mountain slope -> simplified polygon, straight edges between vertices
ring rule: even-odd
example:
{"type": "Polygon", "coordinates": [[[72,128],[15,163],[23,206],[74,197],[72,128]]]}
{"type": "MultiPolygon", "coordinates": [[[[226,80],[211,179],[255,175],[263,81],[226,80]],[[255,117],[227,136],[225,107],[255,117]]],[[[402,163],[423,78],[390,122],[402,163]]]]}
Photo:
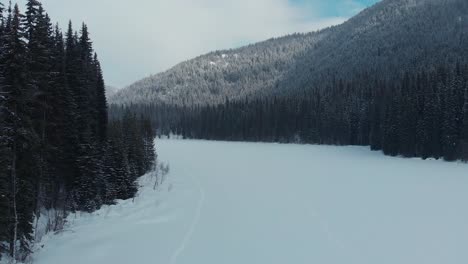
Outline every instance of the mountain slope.
{"type": "Polygon", "coordinates": [[[365,10],[341,25],[308,34],[298,34],[270,40],[238,49],[213,52],[180,64],[169,70],[137,82],[116,94],[110,101],[118,104],[162,102],[174,104],[211,104],[223,102],[227,98],[233,100],[250,96],[281,94],[288,94],[298,90],[326,85],[329,80],[335,77],[349,79],[357,74],[368,73],[378,74],[390,78],[408,69],[454,61],[468,57],[468,2],[464,0],[384,0],[365,10]]]}
{"type": "Polygon", "coordinates": [[[112,86],[110,86],[106,85],[105,90],[107,99],[108,98],[109,98],[115,95],[119,90],[119,88],[112,86]]]}
{"type": "Polygon", "coordinates": [[[295,61],[294,65],[278,86],[281,92],[287,89],[309,89],[313,86],[325,83],[333,77],[345,79],[351,78],[357,74],[370,73],[384,78],[393,79],[404,71],[413,71],[423,68],[428,69],[432,65],[439,66],[445,63],[453,63],[468,58],[468,1],[464,0],[385,0],[365,10],[342,25],[329,29],[328,37],[323,39],[319,44],[309,49],[295,61]]]}
{"type": "Polygon", "coordinates": [[[112,103],[147,103],[158,101],[181,104],[182,103],[190,104],[195,103],[220,102],[227,98],[239,98],[263,90],[267,87],[272,87],[287,71],[296,59],[296,55],[306,50],[309,45],[319,42],[325,34],[319,33],[300,34],[274,39],[237,49],[213,52],[179,64],[168,71],[144,79],[118,92],[116,96],[110,98],[112,103]]]}

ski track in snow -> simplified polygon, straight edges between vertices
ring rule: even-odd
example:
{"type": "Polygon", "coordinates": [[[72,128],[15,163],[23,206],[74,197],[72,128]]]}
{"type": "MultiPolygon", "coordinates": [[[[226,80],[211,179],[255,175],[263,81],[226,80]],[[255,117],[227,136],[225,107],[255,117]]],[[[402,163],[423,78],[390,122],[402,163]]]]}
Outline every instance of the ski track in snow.
{"type": "Polygon", "coordinates": [[[362,147],[343,147],[220,142],[181,140],[156,140],[161,161],[170,163],[171,171],[166,182],[153,191],[154,179],[149,174],[139,179],[140,191],[134,200],[121,201],[91,214],[81,213],[70,216],[66,232],[48,235],[36,249],[34,264],[144,264],[148,263],[173,264],[308,264],[312,263],[329,264],[415,264],[457,264],[468,263],[468,212],[465,207],[468,196],[468,164],[387,157],[362,147]]]}
{"type": "Polygon", "coordinates": [[[176,264],[179,257],[184,251],[186,247],[189,243],[201,216],[201,214],[205,199],[205,193],[201,185],[199,180],[195,180],[195,177],[191,176],[192,181],[198,186],[199,193],[200,197],[198,201],[195,215],[190,225],[189,229],[185,235],[180,245],[174,252],[172,255],[170,264],[176,264]]]}

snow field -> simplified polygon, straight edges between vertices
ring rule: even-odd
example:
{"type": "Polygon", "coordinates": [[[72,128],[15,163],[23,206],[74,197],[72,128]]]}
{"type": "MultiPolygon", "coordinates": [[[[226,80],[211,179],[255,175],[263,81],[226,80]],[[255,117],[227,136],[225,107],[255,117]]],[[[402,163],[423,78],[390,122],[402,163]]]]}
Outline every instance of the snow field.
{"type": "Polygon", "coordinates": [[[236,264],[241,263],[264,264],[305,263],[342,264],[392,264],[437,263],[456,264],[468,263],[468,164],[429,160],[390,158],[362,147],[343,147],[173,140],[157,140],[157,149],[160,159],[170,164],[171,171],[166,182],[153,191],[154,180],[148,174],[140,179],[141,190],[135,200],[121,201],[116,205],[106,207],[94,213],[71,216],[66,231],[56,235],[50,235],[43,241],[44,247],[35,254],[36,264],[124,264],[128,263],[195,264],[236,264]]]}

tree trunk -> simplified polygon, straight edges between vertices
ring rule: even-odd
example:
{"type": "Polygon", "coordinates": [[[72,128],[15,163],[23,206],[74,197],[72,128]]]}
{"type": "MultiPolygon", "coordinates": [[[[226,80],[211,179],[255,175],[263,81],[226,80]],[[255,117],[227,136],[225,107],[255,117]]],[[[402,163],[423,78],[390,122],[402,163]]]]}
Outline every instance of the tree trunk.
{"type": "Polygon", "coordinates": [[[18,234],[18,223],[19,225],[18,216],[16,198],[17,192],[17,188],[16,161],[17,157],[16,152],[16,142],[14,142],[13,145],[13,154],[11,166],[11,170],[12,190],[12,197],[14,222],[13,235],[12,239],[10,242],[10,254],[12,258],[13,263],[17,262],[16,261],[17,255],[17,250],[16,245],[18,234]]]}

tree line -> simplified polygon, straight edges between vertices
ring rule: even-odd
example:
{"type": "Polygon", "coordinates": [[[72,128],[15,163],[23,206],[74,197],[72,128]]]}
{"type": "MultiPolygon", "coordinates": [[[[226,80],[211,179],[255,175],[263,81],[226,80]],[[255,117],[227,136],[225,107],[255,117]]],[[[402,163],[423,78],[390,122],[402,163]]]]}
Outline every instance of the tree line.
{"type": "MultiPolygon", "coordinates": [[[[31,252],[31,247],[34,237],[34,224],[46,209],[62,212],[49,221],[64,221],[67,212],[80,210],[90,212],[105,204],[112,204],[117,199],[126,199],[134,196],[137,190],[135,180],[151,168],[155,158],[153,146],[153,130],[149,121],[129,113],[120,119],[109,122],[103,74],[98,57],[94,51],[87,26],[83,23],[79,33],[73,29],[71,21],[64,36],[58,25],[53,26],[41,3],[36,0],[27,0],[25,14],[21,13],[18,6],[10,4],[5,8],[0,2],[0,256],[7,256],[14,260],[25,260],[31,252]]],[[[62,226],[51,224],[50,231],[54,231],[62,226]]]]}
{"type": "MultiPolygon", "coordinates": [[[[383,79],[371,74],[362,74],[348,81],[332,77],[323,87],[316,87],[305,92],[292,96],[249,99],[231,102],[226,99],[225,103],[217,105],[193,106],[177,106],[165,104],[135,105],[129,107],[134,111],[150,117],[160,135],[176,134],[187,138],[217,140],[278,142],[288,143],[292,142],[318,144],[370,146],[374,150],[382,150],[386,155],[443,159],[450,161],[462,159],[468,161],[468,64],[455,63],[436,67],[430,67],[426,70],[409,70],[401,74],[399,79],[383,79]]],[[[112,106],[114,115],[118,115],[128,107],[119,106],[112,106]]]]}

